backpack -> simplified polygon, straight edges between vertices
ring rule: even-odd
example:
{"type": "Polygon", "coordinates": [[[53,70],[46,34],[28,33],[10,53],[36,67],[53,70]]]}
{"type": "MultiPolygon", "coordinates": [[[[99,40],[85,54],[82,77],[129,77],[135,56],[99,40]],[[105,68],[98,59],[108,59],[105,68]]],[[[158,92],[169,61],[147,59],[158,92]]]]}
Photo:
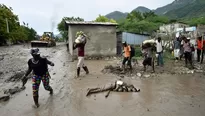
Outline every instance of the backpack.
{"type": "Polygon", "coordinates": [[[131,46],[130,45],[131,51],[131,55],[130,53],[131,57],[135,56],[135,48],[131,46]]]}

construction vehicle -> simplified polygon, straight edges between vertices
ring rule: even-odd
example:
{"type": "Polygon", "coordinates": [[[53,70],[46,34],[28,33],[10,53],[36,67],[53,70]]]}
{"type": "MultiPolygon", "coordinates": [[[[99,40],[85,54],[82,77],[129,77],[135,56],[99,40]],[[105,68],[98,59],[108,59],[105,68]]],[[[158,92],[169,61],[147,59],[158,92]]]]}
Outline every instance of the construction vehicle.
{"type": "Polygon", "coordinates": [[[40,39],[41,40],[37,40],[31,41],[31,47],[51,47],[56,46],[56,44],[53,33],[51,32],[44,32],[44,33],[40,39]]]}

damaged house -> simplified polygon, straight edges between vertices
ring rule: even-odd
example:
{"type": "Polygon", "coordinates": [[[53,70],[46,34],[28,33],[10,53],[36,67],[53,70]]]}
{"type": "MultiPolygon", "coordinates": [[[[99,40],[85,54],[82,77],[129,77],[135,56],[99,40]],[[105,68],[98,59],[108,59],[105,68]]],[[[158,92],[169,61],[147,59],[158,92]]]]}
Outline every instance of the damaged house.
{"type": "Polygon", "coordinates": [[[73,43],[76,38],[76,32],[81,31],[82,31],[88,36],[87,43],[85,47],[86,56],[115,56],[117,53],[117,49],[116,51],[117,46],[116,29],[117,24],[116,23],[112,23],[106,22],[107,23],[97,22],[80,22],[70,21],[66,21],[65,23],[68,31],[69,50],[69,51],[72,56],[76,56],[77,54],[77,50],[74,51],[73,48],[73,43]]]}

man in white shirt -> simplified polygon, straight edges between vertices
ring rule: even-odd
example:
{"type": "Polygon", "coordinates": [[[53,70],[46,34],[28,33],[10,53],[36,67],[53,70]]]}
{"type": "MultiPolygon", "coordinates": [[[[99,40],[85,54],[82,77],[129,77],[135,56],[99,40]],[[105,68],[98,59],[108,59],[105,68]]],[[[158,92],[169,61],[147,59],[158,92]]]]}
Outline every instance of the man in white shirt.
{"type": "Polygon", "coordinates": [[[157,41],[156,42],[156,47],[157,61],[157,65],[160,66],[158,65],[163,66],[164,65],[163,58],[163,47],[161,39],[161,37],[158,37],[157,41]]]}

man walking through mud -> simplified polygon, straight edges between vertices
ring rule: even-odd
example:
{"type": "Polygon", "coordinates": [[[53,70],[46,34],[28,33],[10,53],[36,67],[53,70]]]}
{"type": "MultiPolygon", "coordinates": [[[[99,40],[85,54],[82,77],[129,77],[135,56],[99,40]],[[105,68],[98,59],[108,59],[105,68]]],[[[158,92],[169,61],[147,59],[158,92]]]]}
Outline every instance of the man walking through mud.
{"type": "Polygon", "coordinates": [[[202,64],[203,63],[204,55],[205,44],[205,40],[203,40],[202,41],[202,36],[200,37],[198,37],[196,44],[197,42],[197,62],[202,64]],[[201,42],[203,41],[203,43],[201,42]]]}
{"type": "Polygon", "coordinates": [[[147,44],[142,44],[142,51],[144,58],[143,62],[144,70],[145,72],[147,68],[147,66],[152,66],[152,73],[156,72],[155,71],[154,67],[154,63],[153,54],[155,47],[149,43],[145,43],[147,44]]]}
{"type": "Polygon", "coordinates": [[[33,90],[33,96],[34,102],[37,108],[38,107],[39,107],[38,99],[39,97],[39,88],[41,81],[42,80],[44,88],[48,91],[50,91],[51,96],[53,94],[53,90],[49,84],[49,80],[50,76],[48,70],[48,65],[53,66],[55,66],[53,65],[55,64],[50,61],[46,59],[48,58],[44,58],[40,56],[39,49],[31,49],[31,51],[30,52],[33,57],[34,58],[29,59],[28,64],[28,69],[24,77],[22,78],[23,86],[24,87],[28,79],[27,80],[27,76],[32,72],[30,71],[33,71],[33,75],[34,74],[32,78],[32,82],[33,82],[32,86],[33,90]]]}
{"type": "Polygon", "coordinates": [[[81,34],[81,36],[85,38],[83,42],[79,43],[74,42],[73,47],[74,51],[77,47],[78,49],[78,56],[77,71],[77,77],[81,76],[80,75],[80,69],[83,68],[87,75],[88,73],[89,75],[89,71],[87,67],[86,65],[85,67],[84,61],[85,49],[86,39],[84,35],[85,34],[81,34]]]}
{"type": "Polygon", "coordinates": [[[181,44],[178,36],[174,41],[173,43],[174,47],[174,55],[176,62],[179,60],[180,54],[180,48],[181,44]]]}
{"type": "Polygon", "coordinates": [[[124,58],[122,64],[123,72],[121,73],[125,73],[125,65],[127,61],[128,63],[129,68],[130,66],[130,71],[132,71],[131,58],[131,47],[125,42],[123,42],[123,47],[124,51],[123,52],[124,54],[124,58]]]}
{"type": "Polygon", "coordinates": [[[187,62],[189,61],[190,64],[192,69],[195,67],[193,67],[192,58],[192,49],[190,41],[190,40],[189,36],[188,38],[184,37],[185,42],[183,46],[184,50],[185,60],[185,67],[187,67],[187,62]]]}
{"type": "Polygon", "coordinates": [[[163,56],[163,47],[161,37],[158,37],[157,41],[156,42],[156,48],[157,62],[157,66],[163,66],[164,65],[163,56]]]}

